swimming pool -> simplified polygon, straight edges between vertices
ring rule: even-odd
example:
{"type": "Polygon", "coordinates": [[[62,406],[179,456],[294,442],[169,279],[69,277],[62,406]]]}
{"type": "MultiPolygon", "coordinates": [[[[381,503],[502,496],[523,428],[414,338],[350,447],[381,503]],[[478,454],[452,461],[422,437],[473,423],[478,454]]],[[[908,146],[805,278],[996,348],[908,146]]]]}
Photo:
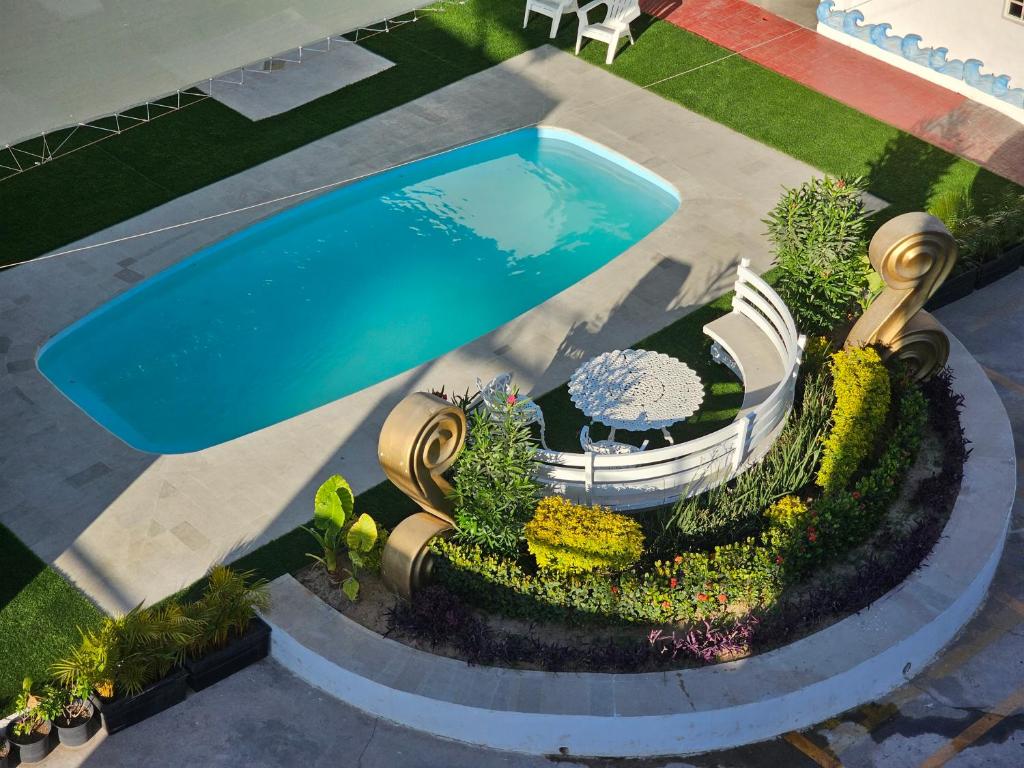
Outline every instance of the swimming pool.
{"type": "Polygon", "coordinates": [[[520,130],[436,155],[372,176],[278,213],[204,249],[117,297],[54,336],[39,352],[38,368],[57,388],[96,421],[136,449],[156,453],[183,453],[209,447],[303,413],[407,370],[489,332],[597,270],[659,226],[679,207],[678,193],[667,182],[629,160],[572,132],[543,127],[520,130]]]}

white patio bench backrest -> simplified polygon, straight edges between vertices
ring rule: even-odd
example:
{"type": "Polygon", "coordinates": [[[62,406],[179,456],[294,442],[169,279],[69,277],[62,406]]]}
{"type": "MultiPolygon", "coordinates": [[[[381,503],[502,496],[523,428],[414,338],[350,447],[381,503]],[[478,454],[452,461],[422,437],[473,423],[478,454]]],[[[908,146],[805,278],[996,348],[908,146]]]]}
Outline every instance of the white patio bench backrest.
{"type": "Polygon", "coordinates": [[[672,502],[727,481],[762,456],[774,442],[791,410],[805,339],[799,335],[788,308],[771,286],[750,269],[749,260],[743,259],[738,267],[731,312],[704,327],[704,332],[713,340],[712,357],[733,369],[744,383],[744,400],[735,420],[717,431],[690,441],[652,450],[626,454],[605,454],[540,451],[537,476],[545,492],[563,495],[583,503],[594,503],[620,510],[648,508],[672,502]]]}

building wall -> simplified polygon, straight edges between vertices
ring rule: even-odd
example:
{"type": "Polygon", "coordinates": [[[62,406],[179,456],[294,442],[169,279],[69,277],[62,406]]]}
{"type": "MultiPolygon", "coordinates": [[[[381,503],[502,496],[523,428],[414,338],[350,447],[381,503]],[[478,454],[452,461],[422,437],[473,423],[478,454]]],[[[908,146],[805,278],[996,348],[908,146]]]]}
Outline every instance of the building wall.
{"type": "Polygon", "coordinates": [[[835,10],[860,9],[867,24],[889,23],[892,27],[891,34],[898,35],[916,34],[922,37],[922,46],[945,47],[949,49],[949,59],[979,59],[984,62],[983,72],[1011,75],[1011,85],[1024,88],[1024,23],[1006,18],[1007,0],[867,0],[836,0],[835,10]]]}

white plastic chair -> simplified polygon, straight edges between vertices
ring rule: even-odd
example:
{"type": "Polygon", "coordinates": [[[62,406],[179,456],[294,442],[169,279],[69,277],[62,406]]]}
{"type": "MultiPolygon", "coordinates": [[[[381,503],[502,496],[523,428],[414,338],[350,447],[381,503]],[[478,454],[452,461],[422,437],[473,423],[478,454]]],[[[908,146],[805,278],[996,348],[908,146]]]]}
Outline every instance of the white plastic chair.
{"type": "Polygon", "coordinates": [[[531,11],[551,18],[550,38],[555,38],[561,18],[563,14],[577,12],[578,8],[577,0],[527,0],[524,18],[523,29],[527,27],[528,22],[531,11]]]}
{"type": "Polygon", "coordinates": [[[618,455],[624,455],[642,452],[646,449],[649,441],[645,439],[641,446],[637,447],[629,444],[619,442],[612,440],[592,441],[589,434],[589,427],[585,426],[581,429],[580,436],[580,444],[583,451],[601,454],[618,455]]]}
{"type": "Polygon", "coordinates": [[[622,36],[628,37],[630,44],[634,43],[629,24],[641,14],[638,0],[594,0],[578,8],[579,26],[575,51],[578,56],[584,36],[608,44],[606,64],[611,65],[622,36]],[[589,12],[600,5],[607,5],[607,10],[604,20],[598,23],[591,23],[588,18],[589,12]]]}
{"type": "MultiPolygon", "coordinates": [[[[484,385],[478,377],[477,383],[480,393],[471,401],[470,406],[479,405],[492,414],[498,414],[506,407],[509,396],[516,394],[512,384],[512,374],[507,372],[498,375],[484,385]]],[[[524,425],[539,424],[540,440],[543,450],[549,450],[546,443],[544,415],[540,406],[526,396],[516,395],[513,411],[524,425]]]]}

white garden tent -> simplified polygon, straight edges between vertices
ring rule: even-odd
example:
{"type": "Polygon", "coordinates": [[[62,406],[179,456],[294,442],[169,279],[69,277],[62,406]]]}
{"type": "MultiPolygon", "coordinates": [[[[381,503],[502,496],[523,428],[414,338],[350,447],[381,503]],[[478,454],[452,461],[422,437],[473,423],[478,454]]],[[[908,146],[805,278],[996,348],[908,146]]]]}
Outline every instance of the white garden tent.
{"type": "Polygon", "coordinates": [[[88,122],[162,97],[218,75],[328,37],[377,24],[428,4],[429,0],[3,0],[0,27],[0,147],[69,126],[88,122]]]}

